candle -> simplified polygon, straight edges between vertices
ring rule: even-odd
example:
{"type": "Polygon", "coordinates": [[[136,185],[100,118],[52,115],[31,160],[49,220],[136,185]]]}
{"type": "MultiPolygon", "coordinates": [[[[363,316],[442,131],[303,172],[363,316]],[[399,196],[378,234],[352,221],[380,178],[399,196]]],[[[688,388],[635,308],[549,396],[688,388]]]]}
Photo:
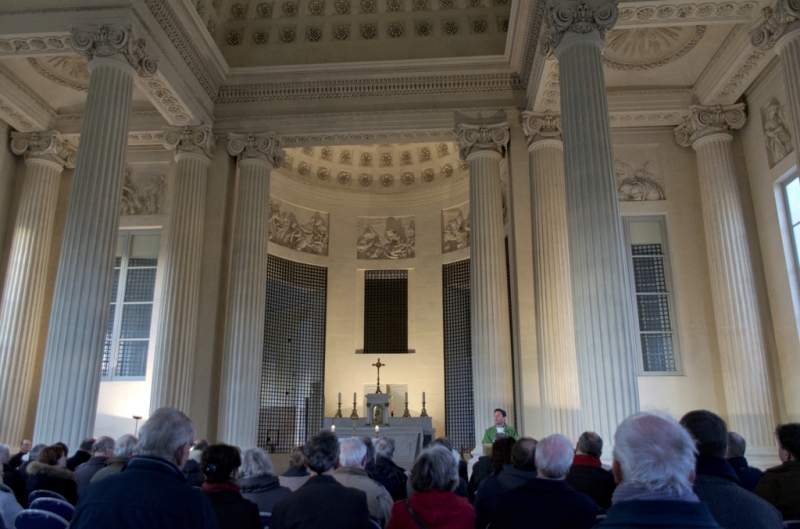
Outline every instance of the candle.
{"type": "Polygon", "coordinates": [[[333,423],[331,426],[331,432],[334,433],[335,433],[336,429],[336,427],[333,423]]]}
{"type": "Polygon", "coordinates": [[[358,393],[354,392],[354,399],[353,397],[354,404],[354,406],[357,401],[357,394],[358,393]]]}
{"type": "Polygon", "coordinates": [[[422,395],[422,401],[424,402],[426,401],[425,392],[423,392],[422,395]]]}
{"type": "Polygon", "coordinates": [[[409,393],[405,392],[405,401],[407,404],[408,400],[408,394],[409,393]]]}
{"type": "Polygon", "coordinates": [[[338,404],[341,405],[341,392],[339,392],[338,395],[338,404]]]}
{"type": "Polygon", "coordinates": [[[375,432],[378,433],[379,431],[379,425],[375,425],[375,432]]]}

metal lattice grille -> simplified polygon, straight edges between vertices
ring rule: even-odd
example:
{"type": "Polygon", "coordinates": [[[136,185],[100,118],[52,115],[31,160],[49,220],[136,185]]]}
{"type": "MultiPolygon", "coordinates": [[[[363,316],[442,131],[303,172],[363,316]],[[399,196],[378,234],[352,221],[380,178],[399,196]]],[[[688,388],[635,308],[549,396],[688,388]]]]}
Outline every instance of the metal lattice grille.
{"type": "Polygon", "coordinates": [[[639,325],[644,371],[676,371],[673,330],[670,314],[670,304],[665,267],[665,257],[661,244],[632,244],[631,248],[639,325]]]}
{"type": "Polygon", "coordinates": [[[408,270],[366,270],[365,275],[364,308],[364,354],[391,354],[408,352],[408,270]]]}
{"type": "Polygon", "coordinates": [[[445,424],[447,435],[457,447],[476,446],[471,353],[470,290],[470,260],[464,260],[443,265],[444,362],[445,380],[445,424]]]}
{"type": "Polygon", "coordinates": [[[265,315],[265,333],[258,433],[258,445],[273,453],[289,453],[294,446],[302,444],[322,427],[324,407],[324,378],[327,284],[327,268],[299,263],[270,255],[268,261],[267,297],[265,315]]]}

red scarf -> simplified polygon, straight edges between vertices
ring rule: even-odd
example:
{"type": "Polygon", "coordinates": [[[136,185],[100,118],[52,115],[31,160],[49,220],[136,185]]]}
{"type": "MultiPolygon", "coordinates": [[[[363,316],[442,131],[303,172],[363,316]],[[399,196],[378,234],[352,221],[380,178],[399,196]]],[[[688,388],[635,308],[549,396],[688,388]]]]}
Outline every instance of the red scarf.
{"type": "Polygon", "coordinates": [[[595,467],[603,467],[600,459],[594,456],[582,454],[576,454],[573,460],[573,464],[582,466],[595,467]]]}
{"type": "Polygon", "coordinates": [[[212,493],[216,492],[220,492],[228,490],[232,490],[236,492],[240,492],[240,488],[237,483],[232,482],[218,483],[213,483],[204,482],[202,485],[202,490],[212,493]]]}

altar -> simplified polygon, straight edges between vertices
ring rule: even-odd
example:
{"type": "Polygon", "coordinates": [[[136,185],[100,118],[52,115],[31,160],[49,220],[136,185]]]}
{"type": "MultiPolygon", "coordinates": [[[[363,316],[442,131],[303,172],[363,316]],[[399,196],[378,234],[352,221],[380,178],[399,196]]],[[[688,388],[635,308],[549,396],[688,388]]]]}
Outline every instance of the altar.
{"type": "MultiPolygon", "coordinates": [[[[435,430],[432,426],[432,421],[430,417],[388,417],[388,424],[379,425],[379,436],[392,437],[395,441],[394,462],[407,470],[411,470],[413,463],[422,451],[435,437],[435,430]]],[[[331,430],[331,426],[335,426],[335,433],[340,441],[353,436],[354,420],[349,418],[338,418],[328,417],[323,420],[325,430],[331,430]]],[[[370,418],[360,418],[355,420],[355,435],[359,437],[365,436],[375,438],[375,426],[370,418]]]]}

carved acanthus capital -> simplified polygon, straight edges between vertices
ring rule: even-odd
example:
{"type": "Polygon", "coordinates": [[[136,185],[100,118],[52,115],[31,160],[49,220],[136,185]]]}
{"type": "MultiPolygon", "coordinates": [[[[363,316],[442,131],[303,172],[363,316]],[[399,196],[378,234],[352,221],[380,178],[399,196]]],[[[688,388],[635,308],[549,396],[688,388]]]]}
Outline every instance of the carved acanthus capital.
{"type": "Polygon", "coordinates": [[[145,52],[145,39],[134,39],[131,25],[102,25],[97,28],[71,28],[71,47],[79,54],[92,57],[110,57],[118,54],[122,55],[131,67],[142,77],[151,77],[156,74],[157,66],[156,60],[145,52]]]}
{"type": "Polygon", "coordinates": [[[217,139],[212,133],[212,127],[208,125],[203,125],[192,127],[165,127],[164,132],[163,143],[164,147],[175,151],[176,156],[188,153],[202,154],[210,159],[217,139]]]}
{"type": "Polygon", "coordinates": [[[760,25],[751,31],[751,42],[757,49],[766,50],[772,48],[783,34],[787,27],[795,21],[800,20],[800,0],[778,0],[774,7],[766,7],[761,10],[764,18],[760,25]]]}
{"type": "Polygon", "coordinates": [[[565,34],[570,31],[579,34],[587,34],[596,31],[603,40],[606,32],[612,28],[617,21],[618,15],[617,0],[547,0],[546,9],[546,30],[540,40],[540,49],[543,55],[551,56],[560,43],[565,34]]]}
{"type": "Polygon", "coordinates": [[[559,114],[554,114],[552,111],[548,110],[543,113],[537,113],[529,111],[524,111],[521,115],[521,123],[528,142],[529,147],[535,140],[542,139],[562,139],[562,129],[561,118],[559,114]]]}
{"type": "Polygon", "coordinates": [[[285,158],[285,152],[280,148],[279,141],[272,132],[265,133],[255,133],[243,134],[229,133],[228,152],[231,156],[236,157],[238,162],[244,159],[261,159],[266,161],[271,164],[273,168],[282,166],[285,158]]]}
{"type": "Polygon", "coordinates": [[[44,131],[42,132],[12,132],[10,147],[13,153],[17,155],[24,155],[25,159],[42,159],[56,163],[69,168],[75,168],[77,150],[71,145],[56,131],[44,131]]]}
{"type": "Polygon", "coordinates": [[[457,131],[460,157],[465,160],[472,153],[485,150],[496,152],[505,157],[505,155],[510,135],[510,129],[509,124],[505,122],[500,123],[486,124],[458,124],[457,131]]]}
{"type": "Polygon", "coordinates": [[[741,103],[736,105],[724,106],[718,105],[711,107],[693,105],[690,109],[690,115],[684,118],[684,122],[675,129],[676,142],[680,145],[686,147],[692,146],[695,141],[710,134],[741,128],[746,123],[745,104],[741,103]]]}

